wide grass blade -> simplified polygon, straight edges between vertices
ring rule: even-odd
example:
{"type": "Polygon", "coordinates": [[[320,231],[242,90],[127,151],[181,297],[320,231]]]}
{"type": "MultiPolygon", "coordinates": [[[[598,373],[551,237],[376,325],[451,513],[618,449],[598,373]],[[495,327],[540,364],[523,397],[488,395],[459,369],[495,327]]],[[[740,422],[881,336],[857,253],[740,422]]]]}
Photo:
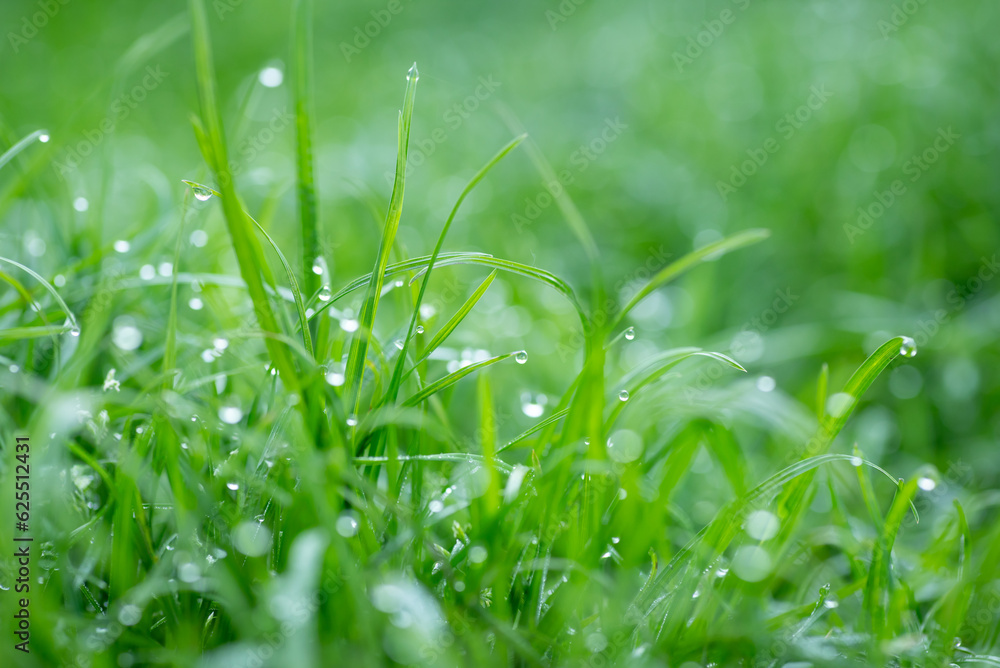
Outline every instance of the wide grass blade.
{"type": "Polygon", "coordinates": [[[312,267],[320,253],[318,229],[317,199],[314,176],[313,128],[312,95],[313,43],[312,28],[313,0],[296,0],[293,10],[294,14],[292,41],[294,49],[292,87],[295,111],[297,187],[302,249],[303,288],[306,294],[313,294],[318,288],[319,277],[312,271],[312,267]]]}

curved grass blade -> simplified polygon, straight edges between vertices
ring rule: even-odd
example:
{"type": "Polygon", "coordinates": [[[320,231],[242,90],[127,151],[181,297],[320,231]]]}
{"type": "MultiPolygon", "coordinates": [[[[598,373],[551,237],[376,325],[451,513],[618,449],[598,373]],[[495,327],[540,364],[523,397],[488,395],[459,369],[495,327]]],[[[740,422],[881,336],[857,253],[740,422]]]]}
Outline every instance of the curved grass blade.
{"type": "MultiPolygon", "coordinates": [[[[659,354],[650,359],[647,364],[631,372],[623,378],[614,394],[618,394],[620,390],[628,391],[630,400],[642,389],[660,378],[668,371],[687,359],[697,356],[702,356],[717,360],[745,373],[746,369],[733,359],[721,353],[706,351],[693,348],[681,348],[669,350],[659,354]]],[[[620,413],[628,404],[627,402],[615,401],[606,424],[606,429],[614,423],[620,413]]]]}
{"type": "Polygon", "coordinates": [[[442,229],[432,253],[431,258],[423,272],[423,278],[413,310],[406,337],[403,340],[403,345],[392,375],[386,395],[387,401],[395,401],[402,378],[406,355],[411,340],[415,333],[420,307],[428,285],[434,265],[441,251],[445,238],[456,215],[461,205],[472,190],[498,162],[515,148],[525,139],[526,135],[522,134],[511,141],[493,156],[473,177],[467,184],[461,193],[451,211],[442,229]]]}
{"type": "MultiPolygon", "coordinates": [[[[587,322],[586,316],[572,288],[564,281],[548,271],[513,261],[486,255],[467,257],[460,264],[476,264],[495,268],[539,281],[555,289],[566,297],[576,309],[583,323],[587,322]]],[[[410,282],[415,280],[425,271],[419,269],[410,282]]]]}
{"type": "Polygon", "coordinates": [[[353,339],[348,358],[346,372],[347,408],[356,415],[360,407],[362,381],[367,360],[368,350],[378,305],[380,299],[390,252],[394,243],[402,211],[410,127],[418,75],[415,62],[408,74],[403,109],[399,116],[397,159],[393,189],[374,269],[371,274],[364,302],[360,313],[358,334],[353,339]]]}
{"type": "Polygon", "coordinates": [[[70,327],[62,327],[60,331],[79,331],[79,325],[74,315],[54,287],[40,275],[30,268],[14,260],[0,256],[0,262],[5,262],[14,266],[26,272],[40,283],[53,297],[66,316],[70,324],[70,327]]]}
{"type": "Polygon", "coordinates": [[[414,406],[440,391],[452,385],[466,376],[478,370],[515,356],[518,353],[508,353],[463,367],[429,384],[401,403],[405,406],[414,406]]]}
{"type": "Polygon", "coordinates": [[[735,536],[746,514],[757,501],[774,494],[783,486],[827,463],[838,461],[847,461],[853,464],[868,466],[881,473],[896,484],[898,480],[875,463],[862,459],[859,464],[853,455],[831,453],[812,457],[796,462],[766,479],[741,498],[733,501],[719,513],[713,521],[707,526],[674,557],[669,564],[658,573],[652,584],[638,595],[634,604],[645,617],[653,612],[653,608],[663,601],[671,582],[678,574],[680,566],[688,562],[697,546],[705,542],[709,551],[706,556],[709,561],[713,560],[726,549],[735,536]]]}
{"type": "Polygon", "coordinates": [[[744,231],[705,246],[688,254],[659,271],[644,287],[640,289],[617,315],[608,330],[613,332],[629,312],[652,292],[700,263],[709,259],[715,259],[729,252],[762,241],[771,235],[769,230],[759,228],[744,231]]]}
{"type": "Polygon", "coordinates": [[[9,149],[0,156],[0,169],[2,169],[6,164],[29,146],[34,141],[47,134],[45,130],[36,130],[23,138],[16,143],[9,149]]]}

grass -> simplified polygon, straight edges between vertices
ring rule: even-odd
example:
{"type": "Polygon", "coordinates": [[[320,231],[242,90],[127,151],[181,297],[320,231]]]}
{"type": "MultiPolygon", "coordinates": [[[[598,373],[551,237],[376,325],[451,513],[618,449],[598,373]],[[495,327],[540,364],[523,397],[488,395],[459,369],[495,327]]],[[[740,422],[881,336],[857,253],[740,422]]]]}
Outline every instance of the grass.
{"type": "MultiPolygon", "coordinates": [[[[190,1],[200,113],[192,123],[213,187],[189,180],[173,246],[167,308],[148,323],[142,349],[123,357],[104,342],[128,328],[96,261],[72,273],[64,291],[20,261],[3,257],[3,281],[13,288],[0,301],[4,444],[31,435],[37,587],[32,587],[32,655],[15,654],[5,641],[6,666],[590,665],[687,666],[998,665],[995,566],[1000,554],[1000,528],[992,521],[993,495],[966,495],[917,525],[919,500],[948,482],[929,465],[899,479],[838,436],[883,373],[917,352],[910,337],[892,336],[860,364],[838,393],[828,393],[830,378],[850,369],[817,369],[813,406],[738,378],[749,370],[726,354],[689,347],[666,349],[619,374],[632,339],[630,312],[667,284],[769,236],[752,228],[693,250],[659,270],[623,306],[611,298],[599,245],[565,188],[556,201],[591,268],[585,296],[545,269],[487,254],[444,250],[451,224],[476,225],[459,207],[523,143],[543,179],[554,175],[542,153],[519,132],[467,181],[428,255],[390,262],[401,220],[418,71],[409,70],[398,124],[396,170],[377,248],[347,248],[345,252],[376,255],[372,272],[336,288],[311,269],[320,252],[312,142],[310,1],[295,3],[296,177],[302,264],[294,266],[263,223],[252,217],[232,178],[204,3],[190,1]],[[523,431],[497,408],[507,379],[533,363],[532,351],[495,351],[462,359],[449,338],[472,318],[500,274],[565,298],[582,333],[582,361],[545,417],[523,431]],[[225,281],[197,270],[181,251],[186,218],[203,214],[192,198],[220,208],[240,279],[225,281]],[[459,266],[480,274],[448,315],[425,308],[437,275],[459,266]],[[180,283],[197,286],[214,310],[214,325],[196,322],[178,311],[180,283]],[[708,368],[722,370],[723,381],[704,388],[696,382],[708,368]],[[208,342],[213,368],[196,364],[208,342]],[[344,305],[363,288],[359,308],[344,305]]],[[[40,133],[32,133],[0,157],[5,176],[40,133]]],[[[10,456],[4,458],[4,504],[13,494],[10,456]]],[[[12,530],[4,523],[0,537],[9,546],[12,530]]],[[[3,582],[15,571],[7,558],[3,582]]]]}

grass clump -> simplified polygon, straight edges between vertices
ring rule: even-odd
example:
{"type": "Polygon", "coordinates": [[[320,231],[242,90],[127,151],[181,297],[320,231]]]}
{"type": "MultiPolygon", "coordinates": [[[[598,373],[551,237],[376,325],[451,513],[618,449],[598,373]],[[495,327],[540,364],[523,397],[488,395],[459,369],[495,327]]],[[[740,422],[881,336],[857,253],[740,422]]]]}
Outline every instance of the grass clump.
{"type": "MultiPolygon", "coordinates": [[[[664,267],[620,307],[605,288],[601,255],[582,215],[563,190],[557,202],[591,267],[587,297],[549,271],[489,254],[446,250],[446,237],[473,188],[524,143],[543,176],[552,170],[522,134],[500,148],[463,188],[428,256],[391,260],[403,211],[408,146],[418,78],[410,69],[399,119],[395,176],[372,272],[333,291],[320,251],[311,137],[309,1],[296,3],[296,174],[301,253],[299,266],[290,263],[265,224],[250,216],[232,178],[203,2],[191,0],[199,110],[194,129],[213,187],[189,180],[182,223],[194,198],[220,207],[240,280],[197,272],[175,244],[166,311],[150,322],[141,356],[117,357],[105,337],[129,351],[117,306],[105,303],[80,324],[72,313],[104,298],[99,251],[61,291],[23,263],[4,257],[3,280],[15,290],[3,300],[3,438],[30,433],[39,478],[33,653],[12,665],[162,666],[479,665],[938,665],[1000,662],[986,654],[997,634],[992,570],[1000,535],[987,521],[990,499],[954,504],[929,527],[915,525],[918,499],[945,482],[931,467],[899,479],[836,438],[881,372],[916,353],[909,337],[891,337],[861,364],[839,392],[827,396],[828,370],[820,374],[817,407],[734,378],[748,370],[727,354],[688,347],[663,350],[620,375],[632,310],[656,290],[709,262],[767,238],[766,230],[748,230],[696,249],[664,267]],[[449,368],[441,353],[501,275],[554,291],[569,302],[583,332],[582,362],[546,416],[520,434],[498,409],[498,387],[532,361],[531,350],[473,354],[449,368]],[[483,274],[449,315],[424,309],[438,273],[461,265],[483,274]],[[218,309],[214,326],[190,322],[178,312],[179,287],[193,285],[218,309]],[[691,382],[709,364],[725,369],[727,383],[693,390],[691,382]],[[200,354],[218,362],[210,374],[196,364],[200,354]]],[[[28,145],[28,138],[0,157],[0,168],[28,145]]]]}

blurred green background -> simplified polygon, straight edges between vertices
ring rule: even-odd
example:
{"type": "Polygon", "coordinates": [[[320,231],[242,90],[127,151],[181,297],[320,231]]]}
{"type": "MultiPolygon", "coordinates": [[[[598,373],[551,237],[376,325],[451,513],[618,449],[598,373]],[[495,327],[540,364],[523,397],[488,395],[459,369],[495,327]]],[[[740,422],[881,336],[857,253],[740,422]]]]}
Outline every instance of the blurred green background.
{"type": "MultiPolygon", "coordinates": [[[[997,329],[1000,319],[995,260],[998,243],[998,5],[974,2],[590,2],[426,3],[401,1],[321,4],[316,11],[316,140],[323,243],[335,288],[370,269],[379,231],[364,202],[371,192],[384,208],[395,154],[395,123],[407,68],[416,60],[421,72],[400,241],[409,254],[425,254],[465,180],[522,125],[548,158],[600,241],[608,285],[624,294],[644,272],[722,235],[758,225],[774,231],[769,242],[726,258],[654,297],[635,317],[634,359],[671,345],[698,345],[732,353],[754,373],[774,377],[778,387],[809,401],[820,364],[830,362],[833,388],[888,334],[911,334],[921,353],[872,389],[874,405],[854,420],[852,436],[877,461],[961,461],[973,467],[980,486],[997,482],[997,329]]],[[[52,135],[27,187],[3,192],[2,246],[50,278],[65,270],[69,257],[85,264],[118,239],[131,243],[117,258],[129,277],[170,258],[186,179],[207,179],[189,121],[196,97],[187,19],[183,3],[12,1],[0,6],[0,114],[7,143],[42,127],[52,135]]],[[[253,212],[274,204],[270,227],[289,257],[297,258],[289,88],[289,4],[218,0],[208,5],[230,147],[240,190],[253,212]]],[[[480,186],[463,209],[445,248],[482,251],[547,268],[585,291],[590,279],[582,256],[525,151],[518,151],[480,186]]],[[[524,348],[538,355],[506,395],[517,414],[518,388],[557,394],[571,377],[563,344],[573,347],[574,323],[558,300],[530,285],[501,277],[481,313],[458,333],[474,343],[489,331],[496,351],[524,348]]],[[[207,205],[188,225],[207,234],[184,241],[187,269],[235,272],[218,208],[207,205]]],[[[125,292],[123,306],[136,317],[159,312],[160,293],[125,292]]],[[[181,318],[192,330],[210,316],[186,309],[181,318]]]]}

